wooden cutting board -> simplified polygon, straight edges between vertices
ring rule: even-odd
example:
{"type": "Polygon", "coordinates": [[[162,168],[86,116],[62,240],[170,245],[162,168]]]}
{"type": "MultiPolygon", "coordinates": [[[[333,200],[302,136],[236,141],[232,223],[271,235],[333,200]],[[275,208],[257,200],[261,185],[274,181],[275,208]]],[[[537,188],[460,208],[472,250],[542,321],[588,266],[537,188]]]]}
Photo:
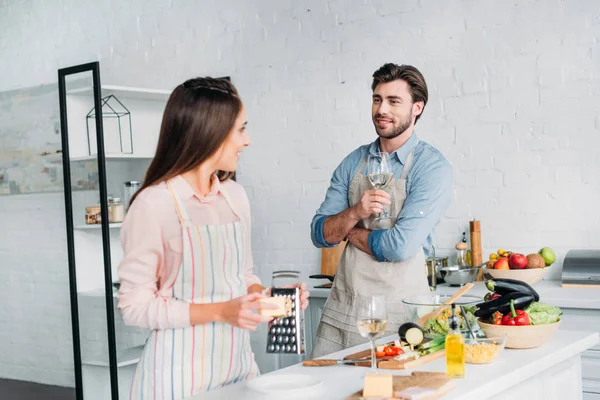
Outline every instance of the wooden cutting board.
{"type": "Polygon", "coordinates": [[[339,261],[347,243],[346,241],[342,241],[338,246],[334,247],[327,248],[323,248],[321,252],[321,274],[326,275],[334,276],[336,273],[339,261]]]}
{"type": "MultiPolygon", "coordinates": [[[[441,358],[445,355],[445,350],[441,350],[434,353],[421,357],[417,359],[395,360],[393,356],[378,358],[377,363],[378,368],[383,369],[411,369],[441,358]]],[[[359,359],[363,359],[366,361],[347,365],[365,366],[368,367],[371,365],[371,350],[369,349],[343,357],[346,359],[352,360],[359,359]]]]}
{"type": "MultiPolygon", "coordinates": [[[[417,387],[431,389],[435,391],[435,394],[424,399],[426,400],[437,400],[455,388],[455,381],[449,378],[445,373],[435,372],[419,372],[415,371],[409,376],[393,376],[393,389],[394,393],[413,387],[417,387]]],[[[358,400],[362,399],[362,390],[361,390],[346,398],[346,400],[358,400]]]]}

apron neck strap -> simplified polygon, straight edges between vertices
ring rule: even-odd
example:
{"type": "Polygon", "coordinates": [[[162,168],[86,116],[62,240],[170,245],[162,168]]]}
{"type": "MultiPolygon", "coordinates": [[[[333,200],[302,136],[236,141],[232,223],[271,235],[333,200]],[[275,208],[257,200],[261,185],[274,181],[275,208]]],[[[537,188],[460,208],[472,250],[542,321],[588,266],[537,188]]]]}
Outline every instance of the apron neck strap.
{"type": "Polygon", "coordinates": [[[180,222],[184,225],[191,222],[188,211],[180,197],[174,188],[170,180],[168,180],[167,183],[169,189],[172,196],[180,222]]]}
{"type": "Polygon", "coordinates": [[[404,164],[400,179],[406,179],[409,171],[412,165],[414,158],[414,152],[419,142],[418,140],[415,145],[411,150],[408,155],[404,164]]]}

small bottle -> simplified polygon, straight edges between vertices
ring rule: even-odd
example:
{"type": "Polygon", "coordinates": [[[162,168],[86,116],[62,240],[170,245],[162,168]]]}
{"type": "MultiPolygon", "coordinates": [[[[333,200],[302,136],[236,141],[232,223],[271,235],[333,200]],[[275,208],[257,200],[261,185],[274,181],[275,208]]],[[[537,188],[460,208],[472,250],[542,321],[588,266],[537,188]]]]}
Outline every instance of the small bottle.
{"type": "Polygon", "coordinates": [[[460,332],[458,316],[456,314],[456,308],[454,302],[452,305],[452,312],[448,320],[449,326],[449,330],[445,340],[446,363],[447,375],[452,378],[464,378],[465,372],[464,342],[464,338],[460,332]]]}
{"type": "Polygon", "coordinates": [[[466,234],[467,233],[463,232],[463,238],[461,242],[457,243],[455,247],[456,247],[457,252],[456,263],[459,267],[468,266],[469,264],[467,258],[467,252],[468,246],[466,240],[466,234]]]}

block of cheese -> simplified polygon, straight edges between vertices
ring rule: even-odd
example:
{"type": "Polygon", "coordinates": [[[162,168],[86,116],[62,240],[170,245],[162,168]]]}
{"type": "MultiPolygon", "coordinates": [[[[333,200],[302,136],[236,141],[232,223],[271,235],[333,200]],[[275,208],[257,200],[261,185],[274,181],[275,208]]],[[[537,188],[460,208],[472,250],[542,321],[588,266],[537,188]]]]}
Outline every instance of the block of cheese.
{"type": "Polygon", "coordinates": [[[287,316],[287,301],[288,299],[284,297],[279,296],[277,297],[269,297],[261,298],[259,301],[264,304],[268,303],[273,304],[277,306],[277,308],[263,308],[259,309],[259,314],[266,316],[275,317],[275,318],[287,316]]]}
{"type": "Polygon", "coordinates": [[[365,377],[363,393],[363,398],[370,398],[393,397],[393,379],[391,374],[367,373],[365,377]]]}

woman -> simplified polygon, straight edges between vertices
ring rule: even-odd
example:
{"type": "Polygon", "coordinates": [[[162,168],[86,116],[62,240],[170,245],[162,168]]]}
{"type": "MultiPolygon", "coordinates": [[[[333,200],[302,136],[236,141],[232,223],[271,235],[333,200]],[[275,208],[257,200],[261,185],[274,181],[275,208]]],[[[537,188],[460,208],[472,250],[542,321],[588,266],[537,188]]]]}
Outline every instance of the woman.
{"type": "MultiPolygon", "coordinates": [[[[249,331],[270,319],[255,312],[260,308],[259,299],[269,293],[254,274],[250,242],[250,208],[243,187],[229,179],[236,168],[240,152],[250,143],[246,130],[246,112],[234,86],[225,80],[208,78],[189,79],[172,92],[165,109],[156,154],[148,170],[142,187],[132,201],[121,231],[124,254],[118,273],[121,284],[118,296],[120,310],[126,324],[152,329],[134,375],[130,399],[180,399],[254,377],[259,373],[250,345],[249,331]]],[[[302,309],[308,306],[308,293],[302,283],[302,309]]]]}

